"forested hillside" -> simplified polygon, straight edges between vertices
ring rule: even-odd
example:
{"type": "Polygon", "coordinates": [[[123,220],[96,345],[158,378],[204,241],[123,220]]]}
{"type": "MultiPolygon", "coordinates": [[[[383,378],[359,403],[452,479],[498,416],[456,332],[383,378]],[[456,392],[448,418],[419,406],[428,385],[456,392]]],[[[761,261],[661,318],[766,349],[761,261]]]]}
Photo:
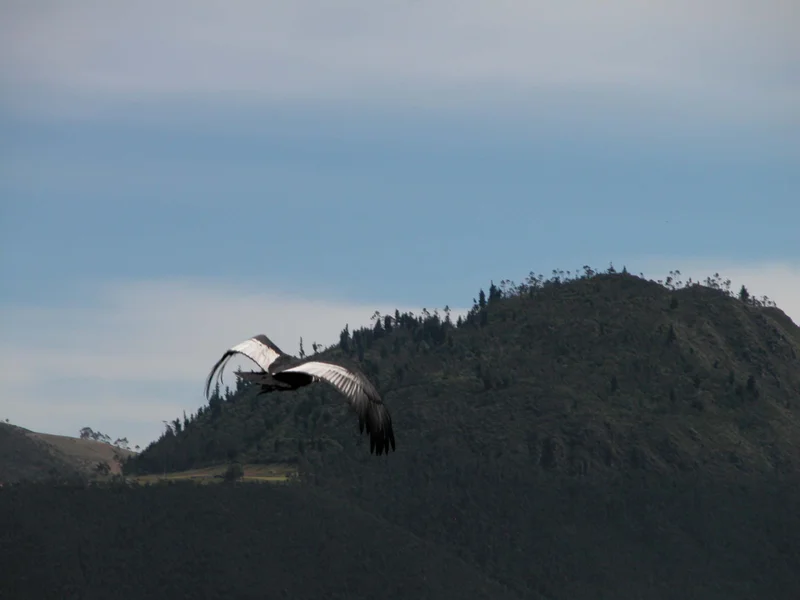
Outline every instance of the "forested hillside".
{"type": "Polygon", "coordinates": [[[795,478],[800,464],[800,333],[796,325],[766,298],[754,299],[745,287],[735,292],[716,275],[700,284],[680,281],[679,271],[659,283],[612,269],[602,273],[587,268],[580,274],[554,272],[550,279],[533,275],[521,286],[505,281],[480,293],[466,319],[452,322],[447,311],[379,316],[371,329],[343,330],[339,344],[319,356],[352,360],[375,380],[393,414],[398,449],[387,457],[373,457],[339,396],[322,384],[297,392],[258,397],[247,387],[214,395],[208,406],[176,425],[125,467],[128,472],[174,470],[227,461],[297,462],[307,486],[318,487],[453,552],[524,597],[595,598],[602,589],[611,597],[686,598],[791,597],[800,589],[800,523],[792,506],[800,505],[795,478]]]}
{"type": "MultiPolygon", "coordinates": [[[[735,472],[791,471],[800,464],[798,413],[800,409],[800,329],[767,299],[754,300],[744,288],[735,296],[717,276],[701,284],[680,281],[677,271],[660,283],[623,273],[598,273],[588,268],[580,276],[555,272],[550,279],[532,275],[522,286],[506,282],[481,293],[465,320],[450,321],[449,311],[377,316],[372,329],[342,330],[340,343],[318,357],[353,361],[375,381],[393,414],[401,455],[418,460],[472,456],[575,474],[638,467],[657,472],[703,468],[735,472]]],[[[244,385],[234,391],[218,392],[194,415],[176,420],[160,439],[126,464],[127,473],[178,470],[222,461],[319,463],[341,453],[363,462],[369,449],[337,392],[322,384],[295,392],[258,396],[244,385]]]]}

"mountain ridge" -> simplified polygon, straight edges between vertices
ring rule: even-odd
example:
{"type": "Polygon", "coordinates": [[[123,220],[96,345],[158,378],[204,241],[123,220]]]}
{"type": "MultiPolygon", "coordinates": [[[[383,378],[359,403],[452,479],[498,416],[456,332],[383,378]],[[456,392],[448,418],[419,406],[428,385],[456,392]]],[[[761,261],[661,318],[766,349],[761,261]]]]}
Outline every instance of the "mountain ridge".
{"type": "MultiPolygon", "coordinates": [[[[340,344],[315,356],[352,361],[375,380],[396,422],[399,444],[429,416],[432,422],[448,422],[462,429],[462,441],[481,453],[488,442],[503,446],[487,423],[502,428],[513,453],[536,455],[540,467],[581,471],[581,457],[570,458],[566,448],[577,440],[544,434],[543,425],[554,420],[572,430],[604,428],[611,418],[616,434],[624,440],[653,420],[661,422],[662,450],[647,447],[621,455],[613,436],[594,431],[591,462],[595,466],[647,464],[652,469],[683,468],[699,459],[712,460],[703,449],[704,435],[724,452],[732,452],[742,459],[736,470],[777,468],[754,444],[754,435],[725,431],[739,417],[787,442],[798,435],[800,328],[767,299],[736,298],[716,279],[709,278],[707,285],[659,283],[623,273],[599,273],[590,269],[590,274],[566,280],[556,272],[551,280],[536,279],[525,287],[502,282],[503,290],[491,284],[488,297],[482,292],[465,319],[454,324],[437,312],[377,317],[374,327],[342,332],[340,344]],[[682,423],[682,455],[668,461],[674,426],[682,423]],[[520,425],[512,422],[517,414],[525,421],[520,425]]],[[[233,459],[281,463],[360,444],[352,435],[352,423],[335,392],[322,386],[292,395],[274,394],[258,398],[245,386],[214,397],[208,405],[183,423],[181,432],[169,431],[126,466],[146,471],[148,461],[158,470],[164,466],[150,459],[158,444],[171,445],[169,455],[177,459],[184,447],[203,445],[191,439],[207,426],[218,432],[230,425],[240,433],[204,442],[205,457],[172,464],[175,470],[233,459]]],[[[787,468],[800,462],[791,442],[781,445],[787,468]]],[[[453,431],[442,427],[436,437],[451,436],[453,431]]]]}

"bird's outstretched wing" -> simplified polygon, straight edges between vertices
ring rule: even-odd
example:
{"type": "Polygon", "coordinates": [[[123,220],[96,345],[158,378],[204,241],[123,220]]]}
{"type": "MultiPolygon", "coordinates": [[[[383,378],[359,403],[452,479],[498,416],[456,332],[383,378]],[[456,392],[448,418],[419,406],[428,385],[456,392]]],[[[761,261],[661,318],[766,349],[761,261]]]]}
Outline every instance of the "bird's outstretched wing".
{"type": "Polygon", "coordinates": [[[245,356],[252,360],[257,364],[266,372],[272,363],[285,354],[263,334],[259,334],[236,345],[227,350],[212,368],[206,380],[206,397],[209,396],[211,382],[216,372],[220,382],[225,365],[230,358],[236,354],[240,354],[245,356]]]}
{"type": "Polygon", "coordinates": [[[389,453],[389,445],[395,451],[395,441],[390,413],[382,401],[378,392],[365,375],[356,369],[321,361],[310,360],[283,370],[275,374],[279,378],[281,373],[304,373],[327,382],[343,394],[358,417],[360,432],[366,429],[370,437],[370,452],[380,455],[384,452],[389,453]]]}

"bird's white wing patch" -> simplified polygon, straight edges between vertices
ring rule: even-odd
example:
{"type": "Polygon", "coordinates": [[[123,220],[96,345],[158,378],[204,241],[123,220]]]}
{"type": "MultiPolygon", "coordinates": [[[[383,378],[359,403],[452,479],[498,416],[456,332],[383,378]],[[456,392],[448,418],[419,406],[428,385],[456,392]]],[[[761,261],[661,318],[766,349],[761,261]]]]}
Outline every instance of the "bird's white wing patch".
{"type": "Polygon", "coordinates": [[[218,377],[220,381],[225,366],[232,356],[236,354],[242,354],[253,361],[266,371],[273,362],[280,357],[280,354],[266,344],[257,339],[257,336],[246,340],[228,349],[214,366],[211,371],[206,381],[206,396],[209,395],[211,382],[215,373],[218,372],[218,377]]]}
{"type": "Polygon", "coordinates": [[[377,392],[373,391],[371,384],[359,375],[342,366],[324,362],[314,361],[309,361],[283,371],[284,372],[301,372],[326,381],[335,387],[339,392],[343,394],[359,413],[366,412],[372,396],[377,400],[377,392]]]}
{"type": "Polygon", "coordinates": [[[265,372],[269,367],[280,355],[269,347],[254,338],[250,338],[231,348],[228,352],[235,353],[239,353],[249,358],[258,364],[265,372]]]}

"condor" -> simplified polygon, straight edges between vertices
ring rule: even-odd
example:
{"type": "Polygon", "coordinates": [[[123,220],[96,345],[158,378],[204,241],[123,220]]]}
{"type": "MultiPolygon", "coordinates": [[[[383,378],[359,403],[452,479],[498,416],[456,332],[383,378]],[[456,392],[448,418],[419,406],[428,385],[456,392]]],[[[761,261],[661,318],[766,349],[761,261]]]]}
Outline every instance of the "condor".
{"type": "Polygon", "coordinates": [[[395,449],[395,441],[390,414],[372,383],[357,369],[325,361],[311,359],[301,359],[285,354],[265,335],[259,334],[228,349],[213,367],[206,381],[206,394],[208,398],[212,380],[216,372],[220,381],[226,362],[238,353],[254,361],[263,370],[235,373],[241,379],[261,386],[260,394],[272,391],[285,391],[294,390],[321,380],[325,381],[340,392],[358,417],[360,432],[366,430],[370,438],[370,452],[380,455],[395,449]]]}

